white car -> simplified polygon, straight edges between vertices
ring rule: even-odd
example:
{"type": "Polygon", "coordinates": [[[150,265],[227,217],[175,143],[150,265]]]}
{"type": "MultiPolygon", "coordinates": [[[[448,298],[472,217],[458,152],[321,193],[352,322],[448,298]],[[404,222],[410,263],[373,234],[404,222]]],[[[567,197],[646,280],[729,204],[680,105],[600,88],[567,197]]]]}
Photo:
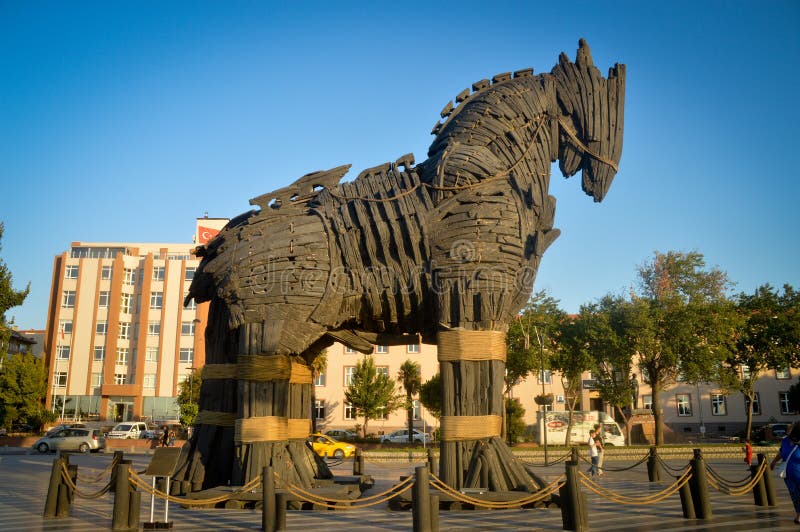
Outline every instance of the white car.
{"type": "MultiPolygon", "coordinates": [[[[386,435],[381,436],[381,443],[387,442],[396,443],[408,443],[408,429],[401,429],[386,435]]],[[[413,429],[412,436],[413,443],[422,444],[420,443],[430,444],[430,435],[416,429],[413,429]]]]}
{"type": "Polygon", "coordinates": [[[107,435],[108,438],[115,439],[136,439],[143,438],[147,430],[147,425],[143,422],[124,422],[116,425],[107,435]]]}

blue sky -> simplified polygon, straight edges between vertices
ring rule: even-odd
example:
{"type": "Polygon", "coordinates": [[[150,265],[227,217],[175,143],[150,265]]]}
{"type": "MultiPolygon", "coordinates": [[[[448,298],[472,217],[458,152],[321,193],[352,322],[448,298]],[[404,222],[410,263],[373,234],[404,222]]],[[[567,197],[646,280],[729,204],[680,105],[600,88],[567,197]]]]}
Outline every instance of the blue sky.
{"type": "Polygon", "coordinates": [[[555,168],[550,192],[558,199],[555,224],[563,233],[544,256],[535,287],[548,290],[568,312],[609,292],[621,293],[634,282],[636,268],[657,250],[700,251],[709,263],[728,272],[738,291],[751,291],[761,283],[800,285],[799,214],[800,181],[796,164],[800,118],[800,1],[578,2],[71,2],[0,1],[0,181],[4,190],[0,219],[6,224],[0,256],[12,270],[16,288],[32,283],[27,303],[9,313],[20,328],[44,328],[54,256],[68,249],[71,241],[190,242],[196,216],[229,217],[249,209],[248,199],[285,185],[307,172],[352,163],[351,180],[361,170],[412,152],[422,162],[432,139],[429,133],[445,103],[477,79],[532,66],[537,73],[551,70],[561,50],[574,57],[579,37],[587,38],[601,72],[616,62],[627,63],[626,130],[620,171],[604,203],[595,204],[581,192],[579,178],[564,180],[555,168]]]}

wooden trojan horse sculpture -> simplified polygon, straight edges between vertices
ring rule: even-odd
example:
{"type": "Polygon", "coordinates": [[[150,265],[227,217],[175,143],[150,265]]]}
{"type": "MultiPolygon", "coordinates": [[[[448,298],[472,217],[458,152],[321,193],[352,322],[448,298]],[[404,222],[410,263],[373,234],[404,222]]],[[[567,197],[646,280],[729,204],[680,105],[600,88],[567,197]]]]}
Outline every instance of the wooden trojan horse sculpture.
{"type": "Polygon", "coordinates": [[[625,67],[616,64],[605,79],[594,65],[587,44],[581,39],[574,64],[564,53],[550,73],[534,75],[531,68],[476,82],[444,107],[427,160],[415,167],[412,155],[364,171],[352,182],[340,183],[350,166],[307,174],[290,186],[250,200],[258,208],[234,218],[215,239],[196,251],[203,258],[186,300],[211,301],[206,340],[207,357],[196,427],[181,475],[195,489],[223,484],[241,485],[258,475],[268,462],[289,482],[310,487],[314,478],[330,477],[330,470],[303,444],[310,429],[312,379],[309,365],[320,351],[335,341],[368,354],[373,344],[400,345],[422,341],[437,344],[443,387],[440,477],[454,488],[475,486],[486,467],[491,490],[536,489],[537,483],[512,456],[501,439],[506,326],[527,302],[542,255],[559,233],[553,226],[555,200],[548,192],[551,162],[558,160],[564,177],[582,171],[582,189],[596,201],[602,201],[617,171],[622,149],[625,67]]]}

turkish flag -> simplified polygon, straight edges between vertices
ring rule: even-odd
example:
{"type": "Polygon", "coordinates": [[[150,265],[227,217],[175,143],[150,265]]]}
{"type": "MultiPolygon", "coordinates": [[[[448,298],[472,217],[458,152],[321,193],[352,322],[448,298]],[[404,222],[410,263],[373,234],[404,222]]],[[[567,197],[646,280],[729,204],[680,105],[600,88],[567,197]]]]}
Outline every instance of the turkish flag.
{"type": "Polygon", "coordinates": [[[217,235],[220,231],[217,229],[206,227],[200,225],[198,228],[198,244],[202,245],[207,243],[217,235]]]}

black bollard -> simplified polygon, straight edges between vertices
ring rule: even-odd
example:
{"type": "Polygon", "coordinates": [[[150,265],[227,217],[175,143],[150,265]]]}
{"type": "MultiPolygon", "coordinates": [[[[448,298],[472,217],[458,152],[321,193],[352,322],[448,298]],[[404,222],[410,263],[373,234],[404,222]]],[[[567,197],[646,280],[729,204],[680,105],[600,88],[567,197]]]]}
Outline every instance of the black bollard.
{"type": "Polygon", "coordinates": [[[265,466],[262,470],[262,530],[265,532],[274,532],[276,521],[276,500],[272,466],[265,466]]]}
{"type": "Polygon", "coordinates": [[[287,512],[287,494],[283,493],[276,493],[276,531],[285,531],[287,528],[286,520],[287,512]]]}
{"type": "Polygon", "coordinates": [[[709,519],[713,516],[710,503],[709,490],[706,474],[706,469],[701,449],[694,449],[694,458],[691,460],[692,474],[689,484],[695,511],[697,518],[702,519],[709,519]]]}
{"type": "Polygon", "coordinates": [[[429,471],[433,473],[438,474],[438,461],[435,455],[433,448],[429,447],[427,450],[427,459],[428,463],[429,471]]]}
{"type": "MultiPolygon", "coordinates": [[[[69,517],[71,506],[74,500],[74,491],[70,485],[65,480],[62,474],[61,481],[59,486],[57,503],[56,516],[58,518],[64,518],[69,517]]],[[[77,465],[71,465],[67,465],[67,475],[73,483],[77,482],[77,465]]]]}
{"type": "MultiPolygon", "coordinates": [[[[773,480],[769,466],[768,464],[763,476],[766,498],[766,504],[771,507],[777,506],[777,502],[773,480]]],[[[767,458],[762,452],[757,455],[759,464],[764,463],[768,463],[767,458]]]]}
{"type": "Polygon", "coordinates": [[[431,532],[431,514],[429,482],[429,475],[427,466],[419,466],[415,468],[415,481],[413,486],[412,519],[414,532],[431,532]]]}
{"type": "Polygon", "coordinates": [[[122,463],[116,466],[114,470],[116,471],[114,498],[112,514],[112,531],[129,531],[130,492],[129,485],[129,472],[130,464],[122,463]]]}
{"type": "Polygon", "coordinates": [[[431,532],[439,532],[439,497],[436,495],[430,495],[430,501],[431,515],[430,526],[431,532]]]}
{"type": "Polygon", "coordinates": [[[562,504],[562,521],[563,529],[581,532],[588,530],[588,514],[584,497],[580,489],[579,468],[579,463],[574,461],[566,462],[566,482],[560,491],[562,504]]]}
{"type": "MultiPolygon", "coordinates": [[[[767,506],[767,495],[765,487],[763,475],[762,478],[754,484],[752,491],[753,495],[754,503],[757,506],[767,506]]],[[[751,465],[750,468],[751,479],[755,477],[759,468],[758,465],[751,465]]]]}
{"type": "Polygon", "coordinates": [[[647,467],[648,475],[649,482],[660,482],[660,471],[657,459],[657,446],[651,446],[647,463],[647,467]]]}
{"type": "Polygon", "coordinates": [[[579,452],[577,447],[573,446],[571,449],[571,456],[570,460],[571,462],[578,463],[580,460],[579,452]]]}
{"type": "Polygon", "coordinates": [[[679,489],[679,494],[684,518],[689,519],[695,519],[696,517],[689,482],[685,482],[679,489]]]}
{"type": "Polygon", "coordinates": [[[139,530],[139,523],[141,503],[141,493],[133,488],[132,489],[129,499],[128,526],[130,530],[139,530]]]}
{"type": "Polygon", "coordinates": [[[62,462],[62,458],[55,458],[53,462],[46,500],[43,515],[44,519],[51,519],[56,517],[58,502],[59,487],[61,484],[62,479],[61,474],[62,462]]]}
{"type": "Polygon", "coordinates": [[[361,465],[359,460],[361,456],[361,452],[360,448],[356,448],[354,456],[353,467],[353,475],[358,476],[363,475],[363,471],[360,466],[361,465]]]}

